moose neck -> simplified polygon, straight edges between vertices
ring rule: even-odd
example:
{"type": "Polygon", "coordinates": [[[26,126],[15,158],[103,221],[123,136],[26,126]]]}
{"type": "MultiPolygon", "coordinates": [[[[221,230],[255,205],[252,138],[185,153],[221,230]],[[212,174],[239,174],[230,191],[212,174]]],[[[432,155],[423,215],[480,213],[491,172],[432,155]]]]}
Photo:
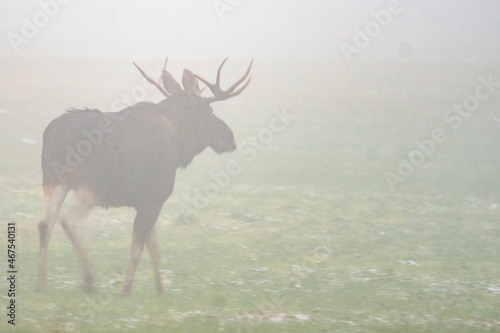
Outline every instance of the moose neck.
{"type": "Polygon", "coordinates": [[[200,125],[191,109],[192,107],[189,99],[183,98],[176,99],[172,97],[159,103],[158,105],[161,112],[166,118],[163,122],[169,139],[169,149],[176,156],[175,161],[175,168],[186,168],[192,161],[195,156],[203,151],[208,145],[202,143],[198,134],[200,130],[196,127],[200,125]]]}

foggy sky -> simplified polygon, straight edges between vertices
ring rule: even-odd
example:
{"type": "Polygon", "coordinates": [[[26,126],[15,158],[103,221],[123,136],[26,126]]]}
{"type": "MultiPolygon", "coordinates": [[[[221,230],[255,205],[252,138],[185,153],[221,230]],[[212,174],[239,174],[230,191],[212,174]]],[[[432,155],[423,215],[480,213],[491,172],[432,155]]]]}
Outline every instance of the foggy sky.
{"type": "MultiPolygon", "coordinates": [[[[353,45],[357,27],[363,31],[367,23],[374,20],[373,13],[387,8],[389,1],[347,0],[343,1],[265,0],[228,0],[138,1],[87,1],[73,0],[51,8],[53,16],[44,23],[41,3],[52,3],[57,0],[19,1],[0,0],[0,56],[35,56],[125,58],[156,57],[164,56],[202,58],[208,57],[221,58],[228,56],[247,59],[251,57],[279,59],[346,60],[340,48],[342,42],[353,45]],[[42,26],[15,51],[8,37],[14,34],[23,38],[22,30],[27,20],[31,24],[38,18],[42,26]]],[[[370,43],[351,58],[358,60],[372,60],[499,61],[500,51],[500,0],[471,1],[465,0],[430,0],[414,1],[402,0],[401,12],[392,16],[387,26],[382,28],[378,35],[370,39],[370,43]]]]}

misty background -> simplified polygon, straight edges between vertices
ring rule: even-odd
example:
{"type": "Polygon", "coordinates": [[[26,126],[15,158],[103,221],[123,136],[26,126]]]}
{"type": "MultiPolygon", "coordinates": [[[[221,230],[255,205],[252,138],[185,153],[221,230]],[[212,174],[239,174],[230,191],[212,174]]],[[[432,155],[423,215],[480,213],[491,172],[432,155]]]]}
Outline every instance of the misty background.
{"type": "MultiPolygon", "coordinates": [[[[40,3],[45,1],[28,1],[18,2],[2,0],[0,16],[0,55],[4,57],[38,56],[57,57],[127,58],[134,59],[167,54],[173,58],[239,57],[243,58],[295,60],[344,60],[338,44],[344,41],[352,44],[356,26],[362,28],[372,19],[371,12],[387,8],[388,1],[312,1],[291,0],[263,1],[191,0],[179,2],[165,1],[70,1],[66,4],[60,4],[56,13],[34,38],[19,47],[19,52],[14,51],[8,38],[9,33],[21,35],[24,17],[31,21],[34,14],[41,9],[40,3]]],[[[500,54],[500,3],[494,0],[476,1],[442,1],[422,0],[418,1],[397,1],[403,8],[402,12],[392,17],[392,21],[371,44],[354,58],[370,61],[383,60],[489,62],[497,61],[500,54]]]]}
{"type": "MultiPolygon", "coordinates": [[[[437,0],[405,1],[383,0],[307,1],[303,0],[65,1],[48,0],[26,1],[0,0],[0,223],[16,221],[19,253],[19,330],[24,332],[171,332],[361,332],[472,332],[500,329],[500,167],[500,0],[437,0]],[[124,207],[94,210],[78,230],[95,266],[99,291],[94,295],[84,295],[80,289],[81,270],[63,229],[56,225],[49,253],[50,288],[46,294],[34,294],[39,237],[37,228],[43,203],[40,160],[43,132],[48,123],[71,108],[95,108],[108,113],[142,101],[158,102],[165,98],[132,65],[133,60],[155,79],[160,74],[166,55],[169,59],[167,70],[180,82],[184,67],[213,83],[220,61],[229,56],[222,73],[221,87],[225,89],[242,76],[253,57],[252,82],[240,96],[212,104],[215,114],[230,126],[238,148],[235,152],[219,155],[207,148],[187,169],[178,171],[174,191],[164,206],[157,224],[165,295],[155,297],[148,255],[144,254],[135,276],[131,301],[118,298],[128,259],[134,209],[124,207]],[[207,190],[216,186],[213,175],[222,172],[235,159],[242,171],[207,197],[205,206],[186,218],[186,208],[194,207],[207,190]],[[399,9],[383,27],[373,17],[387,12],[388,5],[399,9]],[[280,130],[271,130],[278,116],[285,113],[290,116],[280,130]],[[256,141],[254,160],[241,150],[256,141]],[[449,113],[467,104],[473,113],[449,113]],[[369,38],[358,36],[367,26],[374,30],[369,38]],[[341,46],[360,49],[347,57],[341,46]],[[437,129],[445,139],[431,142],[437,129]]],[[[0,262],[5,262],[6,229],[0,231],[0,262]]],[[[1,307],[6,304],[7,279],[0,280],[1,307]]]]}

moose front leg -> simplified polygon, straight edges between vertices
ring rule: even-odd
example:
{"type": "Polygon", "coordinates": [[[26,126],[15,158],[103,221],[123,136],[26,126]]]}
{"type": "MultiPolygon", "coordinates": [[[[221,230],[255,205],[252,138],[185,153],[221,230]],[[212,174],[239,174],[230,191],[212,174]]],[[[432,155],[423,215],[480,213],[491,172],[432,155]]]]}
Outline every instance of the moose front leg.
{"type": "Polygon", "coordinates": [[[130,254],[130,259],[123,288],[123,296],[129,296],[131,289],[134,276],[137,266],[143,252],[144,246],[150,235],[152,229],[158,218],[162,206],[156,207],[150,207],[137,209],[137,213],[134,221],[130,254]]]}
{"type": "Polygon", "coordinates": [[[155,279],[156,289],[158,293],[162,293],[163,289],[160,272],[160,257],[157,238],[157,228],[158,227],[154,226],[151,231],[146,243],[150,254],[151,259],[154,272],[155,279]]]}

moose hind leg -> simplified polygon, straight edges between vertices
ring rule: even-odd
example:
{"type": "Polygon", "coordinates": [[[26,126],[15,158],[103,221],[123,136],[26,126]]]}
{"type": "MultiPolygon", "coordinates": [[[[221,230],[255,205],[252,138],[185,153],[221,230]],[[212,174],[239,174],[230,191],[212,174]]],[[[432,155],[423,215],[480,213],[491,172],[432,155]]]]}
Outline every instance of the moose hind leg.
{"type": "Polygon", "coordinates": [[[139,209],[137,209],[137,213],[133,225],[132,240],[130,252],[130,259],[123,287],[123,295],[127,297],[130,293],[135,272],[139,261],[143,251],[144,246],[159,215],[161,209],[161,205],[156,207],[150,207],[139,209]]]}
{"type": "Polygon", "coordinates": [[[94,276],[91,264],[87,254],[81,242],[77,232],[77,228],[80,223],[87,215],[94,205],[95,207],[96,201],[94,194],[89,189],[78,189],[75,193],[75,200],[67,212],[67,213],[62,216],[61,220],[61,224],[72,244],[75,250],[80,264],[83,270],[84,276],[83,287],[84,291],[89,292],[94,291],[94,276]]]}
{"type": "Polygon", "coordinates": [[[56,222],[63,202],[69,189],[64,185],[60,185],[56,186],[44,186],[43,190],[44,196],[44,205],[42,218],[38,225],[39,233],[39,243],[40,247],[39,252],[38,274],[37,285],[37,290],[42,291],[46,289],[46,264],[48,249],[51,237],[52,230],[56,222]]]}

